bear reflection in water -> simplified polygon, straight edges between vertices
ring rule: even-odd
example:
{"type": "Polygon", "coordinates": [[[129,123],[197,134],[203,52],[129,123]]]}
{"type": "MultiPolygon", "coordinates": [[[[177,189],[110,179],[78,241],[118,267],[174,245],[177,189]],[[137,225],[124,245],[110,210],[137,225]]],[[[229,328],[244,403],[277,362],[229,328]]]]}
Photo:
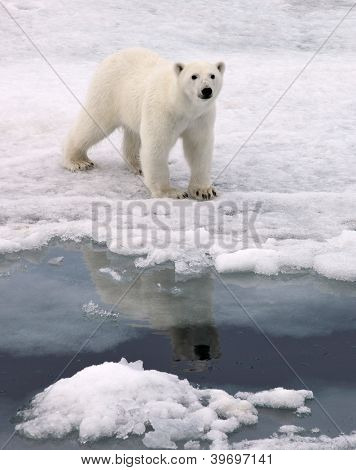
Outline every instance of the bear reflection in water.
{"type": "MultiPolygon", "coordinates": [[[[208,361],[218,358],[220,354],[218,333],[214,323],[213,310],[213,281],[208,276],[196,278],[192,278],[187,282],[180,282],[178,288],[174,268],[157,267],[146,271],[138,278],[129,291],[120,302],[116,310],[127,319],[141,327],[148,323],[152,329],[168,335],[171,339],[173,359],[177,361],[190,361],[194,363],[192,367],[199,370],[207,367],[208,361]]],[[[137,275],[137,270],[134,269],[132,258],[121,257],[118,263],[118,257],[103,249],[84,248],[84,259],[90,271],[91,277],[101,298],[104,303],[114,305],[125,293],[137,275]],[[118,272],[124,273],[123,280],[119,281],[99,270],[109,267],[118,272]]]]}

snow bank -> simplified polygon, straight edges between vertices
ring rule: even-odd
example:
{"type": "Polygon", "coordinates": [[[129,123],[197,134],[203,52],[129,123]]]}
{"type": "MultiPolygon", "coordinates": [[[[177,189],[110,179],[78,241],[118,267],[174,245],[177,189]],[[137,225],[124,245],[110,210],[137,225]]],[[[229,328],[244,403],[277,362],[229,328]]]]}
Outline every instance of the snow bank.
{"type": "Polygon", "coordinates": [[[30,408],[21,412],[22,422],[16,426],[16,430],[31,438],[60,438],[77,431],[82,442],[108,437],[125,438],[130,435],[139,435],[143,437],[143,442],[147,447],[176,448],[176,441],[188,441],[187,446],[191,448],[197,444],[191,440],[204,439],[211,441],[212,446],[227,440],[227,434],[243,426],[257,423],[257,412],[253,405],[247,401],[236,398],[221,390],[210,389],[200,390],[191,386],[187,380],[180,380],[177,376],[153,370],[144,370],[141,361],[130,363],[123,359],[118,363],[105,363],[101,365],[85,368],[70,378],[62,379],[39,394],[32,400],[30,408]]]}

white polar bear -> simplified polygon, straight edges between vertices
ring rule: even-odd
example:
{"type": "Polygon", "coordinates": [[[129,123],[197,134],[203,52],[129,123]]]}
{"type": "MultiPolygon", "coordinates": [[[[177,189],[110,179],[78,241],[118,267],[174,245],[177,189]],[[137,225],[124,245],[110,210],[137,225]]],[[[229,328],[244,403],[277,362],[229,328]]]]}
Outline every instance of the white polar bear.
{"type": "Polygon", "coordinates": [[[145,183],[153,197],[192,197],[199,200],[212,198],[217,195],[211,184],[210,175],[214,140],[215,100],[221,90],[225,66],[223,62],[213,64],[199,61],[184,65],[180,63],[172,64],[150,50],[139,48],[124,50],[110,56],[102,62],[95,74],[89,89],[86,103],[68,137],[65,150],[64,166],[73,171],[90,169],[93,165],[87,155],[88,149],[121,126],[124,130],[123,147],[123,156],[135,172],[140,173],[142,168],[145,183]],[[188,191],[177,189],[170,186],[169,179],[168,158],[169,152],[179,137],[182,137],[185,156],[191,169],[191,175],[188,191]]]}

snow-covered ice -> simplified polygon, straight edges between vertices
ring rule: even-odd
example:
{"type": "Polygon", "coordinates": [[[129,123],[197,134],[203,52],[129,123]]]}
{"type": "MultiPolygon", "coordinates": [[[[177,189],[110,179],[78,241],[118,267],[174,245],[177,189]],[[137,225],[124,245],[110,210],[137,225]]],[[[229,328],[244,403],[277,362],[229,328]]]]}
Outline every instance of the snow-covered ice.
{"type": "MultiPolygon", "coordinates": [[[[218,1],[206,8],[207,0],[192,3],[139,1],[108,0],[98,9],[95,0],[49,3],[42,0],[5,1],[5,5],[79,100],[83,100],[90,76],[98,62],[113,51],[136,45],[152,48],[169,59],[186,61],[197,58],[225,60],[227,67],[224,89],[218,104],[215,157],[213,171],[220,197],[217,201],[205,204],[167,201],[157,208],[157,201],[147,200],[147,193],[140,180],[128,171],[110,142],[101,143],[91,154],[98,168],[88,173],[71,174],[60,167],[61,144],[80,105],[4,11],[0,19],[2,33],[0,91],[2,96],[0,148],[1,154],[0,191],[0,253],[42,246],[53,237],[76,240],[89,236],[106,243],[113,251],[141,256],[138,265],[151,264],[172,260],[179,272],[198,271],[214,264],[221,272],[248,270],[269,275],[292,269],[312,269],[324,276],[342,280],[356,280],[356,167],[355,100],[354,85],[356,77],[354,11],[348,17],[224,173],[220,173],[238,149],[352,4],[351,0],[322,2],[277,0],[263,4],[259,0],[232,2],[218,1]],[[93,202],[105,204],[114,211],[106,230],[92,233],[92,207],[93,202]],[[249,220],[255,216],[254,228],[258,239],[242,223],[246,214],[249,220]],[[141,204],[139,213],[128,216],[131,201],[141,204]],[[168,231],[170,241],[163,245],[156,242],[166,237],[168,231]],[[202,214],[203,207],[209,207],[215,214],[202,214]],[[184,203],[188,208],[185,215],[180,214],[184,203]],[[142,223],[147,227],[142,235],[142,223]]],[[[187,185],[188,172],[179,144],[172,153],[171,174],[176,185],[187,185]]],[[[119,134],[111,137],[115,147],[121,147],[119,134]]]]}
{"type": "Polygon", "coordinates": [[[261,274],[272,275],[277,274],[284,268],[313,269],[318,273],[328,278],[347,281],[348,280],[356,280],[356,232],[344,230],[340,235],[319,243],[311,240],[295,243],[292,250],[291,244],[284,240],[280,242],[270,239],[263,245],[267,248],[254,249],[252,248],[229,253],[223,253],[217,256],[215,260],[215,266],[219,272],[238,272],[251,271],[261,274]]]}

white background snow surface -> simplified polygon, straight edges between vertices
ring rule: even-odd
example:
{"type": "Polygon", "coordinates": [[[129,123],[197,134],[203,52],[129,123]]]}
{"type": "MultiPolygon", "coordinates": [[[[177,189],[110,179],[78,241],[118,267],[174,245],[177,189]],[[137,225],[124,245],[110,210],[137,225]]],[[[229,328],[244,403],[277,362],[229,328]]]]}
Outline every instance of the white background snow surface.
{"type": "MultiPolygon", "coordinates": [[[[133,215],[130,226],[120,219],[118,234],[114,230],[117,219],[113,215],[111,236],[103,231],[98,237],[117,252],[147,255],[146,265],[172,259],[180,271],[188,269],[192,259],[197,266],[216,262],[220,272],[250,270],[266,274],[275,274],[284,269],[313,269],[329,278],[356,280],[356,166],[355,99],[356,65],[355,61],[356,11],[352,11],[326,45],[226,170],[215,180],[221,198],[210,204],[216,215],[197,217],[193,212],[199,203],[187,203],[191,211],[179,219],[179,203],[166,202],[160,214],[165,224],[164,230],[158,230],[158,238],[170,233],[170,242],[163,247],[153,246],[151,230],[157,232],[156,210],[141,181],[128,170],[115,149],[109,142],[102,143],[90,152],[98,168],[91,172],[71,174],[60,167],[61,144],[80,106],[72,93],[82,102],[95,65],[109,54],[122,48],[136,46],[152,48],[171,60],[188,61],[192,59],[224,60],[227,65],[224,88],[218,103],[215,155],[213,173],[217,176],[353,3],[347,0],[299,1],[274,0],[265,3],[258,0],[233,2],[196,0],[187,2],[107,0],[99,4],[91,0],[48,2],[41,0],[5,1],[4,5],[45,57],[41,56],[4,9],[0,8],[1,41],[0,78],[1,108],[0,159],[0,252],[39,247],[55,235],[74,239],[92,235],[92,202],[106,202],[124,216],[128,210],[126,201],[144,199],[147,216],[133,215]],[[248,203],[248,213],[253,215],[257,201],[262,203],[254,224],[259,242],[248,231],[244,246],[241,221],[243,202],[248,203]],[[247,246],[264,250],[243,253],[242,257],[226,254],[247,246]],[[209,234],[209,246],[203,249],[193,234],[209,234]],[[221,241],[234,230],[233,243],[226,247],[221,241]],[[147,240],[137,230],[136,225],[145,221],[147,240]],[[237,206],[231,211],[226,211],[226,204],[237,206]],[[126,239],[138,241],[135,249],[126,239]]],[[[187,186],[188,172],[180,144],[172,151],[170,168],[174,183],[187,186]]],[[[115,147],[119,149],[121,135],[112,135],[115,147]]]]}

